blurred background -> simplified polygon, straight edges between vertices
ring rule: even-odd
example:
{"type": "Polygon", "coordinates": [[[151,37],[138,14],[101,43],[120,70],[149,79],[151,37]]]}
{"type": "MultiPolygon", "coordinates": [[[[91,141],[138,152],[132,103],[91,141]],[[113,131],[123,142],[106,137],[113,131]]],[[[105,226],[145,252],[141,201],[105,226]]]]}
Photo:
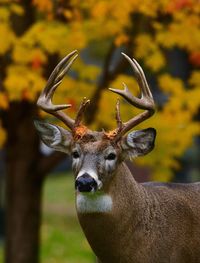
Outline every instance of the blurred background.
{"type": "MultiPolygon", "coordinates": [[[[156,148],[147,156],[128,163],[138,181],[154,180],[165,181],[190,182],[200,180],[200,60],[200,0],[129,0],[125,1],[109,0],[68,0],[0,0],[0,262],[13,263],[75,263],[94,262],[94,257],[79,227],[74,207],[74,184],[70,166],[70,158],[60,153],[52,152],[41,144],[33,126],[33,119],[42,118],[54,123],[59,121],[39,111],[36,105],[36,100],[48,77],[59,60],[74,49],[78,50],[79,56],[56,92],[54,99],[55,103],[71,103],[72,107],[67,111],[70,116],[74,116],[83,97],[91,98],[91,104],[85,116],[85,123],[92,129],[112,129],[116,127],[115,116],[115,105],[117,96],[108,91],[108,87],[121,88],[124,81],[135,95],[139,95],[139,91],[130,67],[121,55],[122,51],[138,60],[145,72],[157,105],[157,114],[137,128],[154,127],[157,131],[156,148]]],[[[138,111],[122,100],[121,105],[122,118],[125,122],[138,111]]]]}

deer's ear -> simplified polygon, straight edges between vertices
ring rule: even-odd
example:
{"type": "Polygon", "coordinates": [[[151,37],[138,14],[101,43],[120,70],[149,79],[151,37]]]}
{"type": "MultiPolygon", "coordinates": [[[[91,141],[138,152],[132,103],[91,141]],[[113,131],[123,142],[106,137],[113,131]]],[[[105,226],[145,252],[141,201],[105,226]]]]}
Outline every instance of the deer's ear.
{"type": "Polygon", "coordinates": [[[148,129],[134,131],[129,133],[127,136],[123,137],[121,145],[124,152],[124,153],[130,157],[135,157],[144,155],[148,153],[154,148],[154,144],[156,135],[156,130],[152,128],[148,128],[148,129]]]}
{"type": "Polygon", "coordinates": [[[49,147],[62,152],[69,153],[70,148],[72,141],[72,137],[71,133],[64,129],[58,126],[44,122],[35,120],[34,123],[34,124],[36,128],[39,133],[41,140],[49,147]]]}

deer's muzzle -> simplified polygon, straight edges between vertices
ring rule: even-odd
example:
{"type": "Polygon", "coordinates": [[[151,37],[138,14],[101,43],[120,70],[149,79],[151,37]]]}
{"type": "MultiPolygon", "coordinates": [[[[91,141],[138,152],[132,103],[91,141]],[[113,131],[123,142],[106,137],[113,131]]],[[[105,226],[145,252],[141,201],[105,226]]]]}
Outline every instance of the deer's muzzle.
{"type": "Polygon", "coordinates": [[[86,173],[84,173],[84,174],[77,178],[75,182],[75,187],[77,191],[82,192],[92,192],[96,191],[98,186],[96,180],[88,174],[86,173]]]}

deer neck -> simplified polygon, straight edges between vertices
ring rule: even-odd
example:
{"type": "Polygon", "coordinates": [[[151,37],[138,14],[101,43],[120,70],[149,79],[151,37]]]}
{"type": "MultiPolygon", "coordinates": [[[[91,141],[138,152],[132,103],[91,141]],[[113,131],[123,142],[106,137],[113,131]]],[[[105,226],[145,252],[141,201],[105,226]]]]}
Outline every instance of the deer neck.
{"type": "Polygon", "coordinates": [[[144,194],[143,189],[134,179],[131,173],[125,164],[123,162],[114,176],[109,188],[102,193],[93,197],[88,196],[81,196],[77,195],[76,200],[78,217],[83,230],[93,250],[99,258],[105,257],[105,262],[117,262],[117,257],[123,253],[120,249],[119,245],[119,241],[126,244],[132,237],[128,234],[132,235],[136,226],[141,219],[144,205],[144,194]],[[83,197],[82,202],[85,202],[85,209],[81,210],[78,203],[82,197],[83,197]],[[119,252],[115,253],[116,257],[114,260],[113,255],[113,250],[119,252]],[[100,207],[95,210],[95,205],[100,207]],[[89,202],[89,205],[86,203],[89,202]]]}
{"type": "Polygon", "coordinates": [[[97,214],[103,214],[104,216],[112,214],[114,217],[122,212],[125,212],[130,206],[132,210],[137,209],[143,204],[141,204],[144,200],[144,190],[141,185],[136,182],[133,176],[128,168],[124,162],[118,168],[117,172],[113,176],[113,178],[108,188],[103,190],[96,193],[78,193],[76,197],[76,206],[78,214],[83,215],[99,213],[97,214]]]}

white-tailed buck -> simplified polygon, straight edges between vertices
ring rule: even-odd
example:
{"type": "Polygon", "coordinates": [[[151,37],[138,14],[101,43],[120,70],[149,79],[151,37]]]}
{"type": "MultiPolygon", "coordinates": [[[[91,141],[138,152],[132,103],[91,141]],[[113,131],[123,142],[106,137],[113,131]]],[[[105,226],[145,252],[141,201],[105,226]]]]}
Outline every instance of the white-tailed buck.
{"type": "Polygon", "coordinates": [[[131,66],[135,74],[141,90],[141,98],[134,97],[125,85],[123,90],[109,89],[123,97],[132,105],[145,110],[125,123],[121,121],[118,101],[116,105],[116,114],[117,128],[109,132],[103,131],[99,132],[90,130],[80,122],[89,100],[84,99],[74,121],[61,110],[71,106],[69,105],[52,105],[52,95],[77,56],[77,52],[73,51],[56,66],[38,100],[38,107],[58,118],[67,125],[71,132],[60,127],[44,122],[36,121],[35,125],[44,143],[55,149],[72,155],[72,164],[75,178],[76,206],[78,217],[83,230],[90,245],[97,257],[99,262],[106,263],[193,263],[200,262],[200,183],[188,184],[151,183],[137,184],[123,160],[127,158],[145,155],[153,149],[156,133],[154,128],[132,131],[126,135],[126,133],[138,124],[150,117],[154,112],[154,101],[143,71],[137,62],[126,55],[121,53],[131,66]]]}

